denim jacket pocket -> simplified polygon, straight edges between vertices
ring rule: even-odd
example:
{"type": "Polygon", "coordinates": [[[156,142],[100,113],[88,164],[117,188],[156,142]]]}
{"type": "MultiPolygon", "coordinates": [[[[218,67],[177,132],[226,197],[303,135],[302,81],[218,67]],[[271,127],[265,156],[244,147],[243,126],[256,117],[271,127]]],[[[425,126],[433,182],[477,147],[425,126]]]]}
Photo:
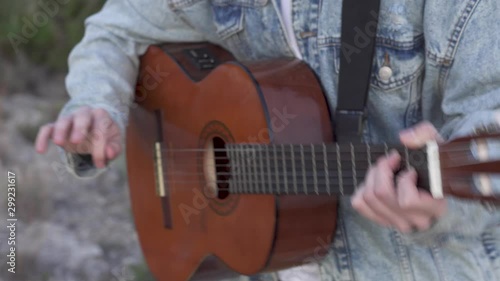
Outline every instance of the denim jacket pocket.
{"type": "Polygon", "coordinates": [[[244,8],[260,7],[267,4],[268,0],[212,0],[212,9],[214,17],[214,23],[216,27],[216,31],[218,36],[223,40],[225,40],[244,29],[244,8]]]}
{"type": "Polygon", "coordinates": [[[225,40],[231,36],[243,30],[243,19],[244,15],[241,6],[225,6],[214,5],[212,6],[214,18],[214,23],[216,27],[216,32],[218,36],[221,40],[225,40]]]}
{"type": "Polygon", "coordinates": [[[391,91],[406,85],[415,80],[423,73],[425,64],[424,40],[423,35],[419,35],[410,42],[395,42],[391,40],[382,38],[377,38],[377,45],[374,57],[371,81],[371,85],[384,91],[391,91]]]}
{"type": "MultiPolygon", "coordinates": [[[[418,78],[424,71],[425,56],[423,51],[424,47],[424,37],[421,35],[416,37],[412,42],[397,42],[392,40],[381,38],[377,38],[376,48],[372,65],[371,86],[382,91],[392,91],[410,83],[418,78]]],[[[318,40],[318,46],[320,54],[324,57],[331,57],[329,66],[337,75],[340,71],[340,55],[349,55],[349,52],[343,52],[341,48],[340,38],[320,38],[318,40]]]]}

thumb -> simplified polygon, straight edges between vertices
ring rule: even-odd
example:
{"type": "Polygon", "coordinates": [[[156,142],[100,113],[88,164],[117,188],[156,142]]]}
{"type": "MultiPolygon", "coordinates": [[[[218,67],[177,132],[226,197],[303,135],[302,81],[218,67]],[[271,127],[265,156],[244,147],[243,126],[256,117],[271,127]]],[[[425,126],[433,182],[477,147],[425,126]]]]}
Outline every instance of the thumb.
{"type": "Polygon", "coordinates": [[[438,142],[442,142],[444,141],[436,129],[430,122],[424,121],[408,129],[404,130],[400,132],[400,139],[403,145],[413,149],[416,149],[424,146],[428,141],[435,140],[438,142]]]}

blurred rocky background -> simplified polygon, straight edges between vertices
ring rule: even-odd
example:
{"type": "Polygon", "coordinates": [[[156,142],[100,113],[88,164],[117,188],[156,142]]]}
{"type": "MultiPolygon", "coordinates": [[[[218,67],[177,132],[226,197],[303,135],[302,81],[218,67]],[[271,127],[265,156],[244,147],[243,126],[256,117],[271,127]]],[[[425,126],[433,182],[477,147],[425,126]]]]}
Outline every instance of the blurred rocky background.
{"type": "Polygon", "coordinates": [[[92,180],[79,180],[68,174],[53,144],[46,155],[37,155],[32,147],[40,125],[54,120],[67,99],[64,84],[67,57],[70,50],[83,37],[83,19],[102,8],[104,0],[0,0],[0,176],[2,188],[0,192],[0,281],[153,281],[144,262],[137,239],[129,203],[125,160],[123,156],[114,163],[109,171],[92,180]],[[17,174],[16,215],[18,219],[16,227],[16,274],[7,272],[8,234],[6,227],[7,197],[7,170],[17,174]]]}

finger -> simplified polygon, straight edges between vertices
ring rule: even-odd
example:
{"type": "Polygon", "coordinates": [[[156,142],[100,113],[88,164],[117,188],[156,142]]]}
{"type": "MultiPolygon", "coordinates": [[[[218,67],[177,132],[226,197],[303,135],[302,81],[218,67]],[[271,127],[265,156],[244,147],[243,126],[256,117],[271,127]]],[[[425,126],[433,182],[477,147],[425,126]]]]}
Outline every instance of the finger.
{"type": "MultiPolygon", "coordinates": [[[[406,218],[400,215],[397,209],[391,207],[396,205],[396,198],[394,195],[392,199],[388,199],[388,196],[384,198],[384,200],[379,199],[380,195],[375,195],[374,190],[367,190],[363,192],[362,197],[363,200],[366,204],[368,209],[370,209],[374,214],[398,229],[403,232],[407,232],[411,230],[411,225],[407,222],[406,218]]],[[[388,188],[394,188],[393,184],[388,188]]]]}
{"type": "Polygon", "coordinates": [[[63,147],[66,143],[68,135],[68,133],[72,125],[73,118],[71,114],[70,116],[62,117],[57,120],[54,126],[53,138],[53,142],[58,145],[63,147]]]}
{"type": "Polygon", "coordinates": [[[407,221],[415,228],[420,231],[427,230],[432,224],[435,214],[431,212],[425,207],[421,205],[420,199],[420,195],[416,186],[417,174],[413,168],[400,174],[397,179],[397,193],[399,205],[402,211],[401,213],[405,216],[407,221]]]}
{"type": "Polygon", "coordinates": [[[396,150],[391,150],[388,156],[379,158],[376,163],[376,164],[370,167],[365,177],[364,186],[369,187],[367,188],[372,188],[375,181],[376,176],[379,171],[378,172],[378,167],[382,166],[386,166],[390,168],[389,169],[394,171],[399,167],[401,158],[399,154],[396,150]]]}
{"type": "Polygon", "coordinates": [[[79,110],[74,113],[74,117],[73,126],[71,134],[70,140],[73,144],[77,144],[83,141],[85,137],[89,132],[92,124],[92,115],[89,108],[86,107],[79,110]]]}
{"type": "Polygon", "coordinates": [[[404,172],[397,178],[397,189],[398,203],[401,209],[408,214],[424,215],[430,219],[441,216],[444,211],[445,205],[445,200],[439,199],[434,199],[428,192],[419,190],[416,186],[417,174],[413,168],[404,172]]]}
{"type": "Polygon", "coordinates": [[[391,208],[396,210],[396,193],[394,183],[394,172],[399,168],[400,164],[401,156],[395,151],[391,151],[388,157],[379,159],[377,162],[377,167],[376,172],[374,178],[373,184],[367,186],[372,190],[374,196],[380,201],[391,208]]]}
{"type": "Polygon", "coordinates": [[[394,185],[394,171],[399,165],[400,156],[393,151],[388,157],[380,159],[377,163],[377,166],[375,175],[375,179],[372,185],[368,185],[362,194],[363,200],[371,211],[376,215],[402,231],[410,231],[410,226],[408,222],[406,222],[405,218],[399,214],[399,210],[397,202],[397,198],[394,185]]]}
{"type": "Polygon", "coordinates": [[[354,195],[351,199],[351,204],[354,209],[361,215],[366,218],[376,223],[381,226],[387,227],[391,226],[391,223],[387,220],[380,216],[370,208],[368,204],[365,202],[363,194],[364,193],[364,189],[362,186],[354,195]]]}
{"type": "Polygon", "coordinates": [[[428,141],[432,140],[436,140],[439,142],[443,142],[443,140],[434,126],[430,123],[425,121],[426,122],[422,122],[415,126],[400,132],[400,140],[402,144],[410,148],[416,149],[421,147],[425,145],[428,141]]]}
{"type": "Polygon", "coordinates": [[[45,153],[47,149],[48,145],[48,142],[52,135],[54,130],[54,125],[52,122],[41,127],[37,136],[35,143],[35,148],[38,153],[45,153]]]}
{"type": "Polygon", "coordinates": [[[121,151],[121,144],[120,146],[119,142],[111,142],[106,145],[106,155],[107,159],[111,160],[118,156],[121,151]]]}
{"type": "Polygon", "coordinates": [[[101,168],[105,167],[106,163],[106,157],[105,153],[106,143],[106,128],[109,124],[107,120],[109,117],[106,112],[102,109],[95,109],[93,113],[92,138],[92,155],[94,163],[97,168],[101,168]]]}
{"type": "Polygon", "coordinates": [[[110,129],[108,130],[109,134],[107,138],[106,151],[106,155],[109,160],[113,159],[119,155],[121,151],[121,134],[119,126],[111,119],[110,118],[111,122],[110,129]]]}

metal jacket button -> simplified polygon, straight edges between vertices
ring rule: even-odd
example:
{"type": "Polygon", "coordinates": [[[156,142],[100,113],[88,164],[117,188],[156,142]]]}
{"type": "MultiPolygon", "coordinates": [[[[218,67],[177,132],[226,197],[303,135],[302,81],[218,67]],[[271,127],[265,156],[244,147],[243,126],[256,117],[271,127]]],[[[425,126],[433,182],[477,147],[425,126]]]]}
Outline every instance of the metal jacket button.
{"type": "Polygon", "coordinates": [[[387,66],[384,66],[380,68],[378,74],[379,77],[382,82],[387,83],[392,76],[393,74],[393,72],[391,68],[387,66]]]}

